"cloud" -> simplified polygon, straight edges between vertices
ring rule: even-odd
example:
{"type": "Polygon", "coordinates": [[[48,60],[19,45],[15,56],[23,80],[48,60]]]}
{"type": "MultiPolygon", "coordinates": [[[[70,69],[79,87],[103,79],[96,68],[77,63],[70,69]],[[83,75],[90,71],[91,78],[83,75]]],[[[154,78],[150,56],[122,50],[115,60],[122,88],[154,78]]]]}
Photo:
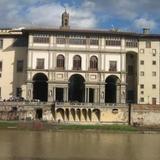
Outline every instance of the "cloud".
{"type": "MultiPolygon", "coordinates": [[[[61,23],[61,15],[63,11],[64,13],[64,4],[60,3],[59,1],[47,0],[46,1],[42,0],[12,0],[13,1],[7,0],[1,0],[0,3],[0,18],[3,23],[1,26],[9,26],[13,27],[17,26],[31,26],[52,27],[59,27],[61,23]]],[[[78,6],[72,4],[66,3],[65,4],[67,7],[67,11],[69,11],[70,15],[71,15],[70,20],[71,27],[86,28],[92,28],[96,27],[97,23],[97,20],[93,12],[94,4],[94,3],[87,1],[78,6]]]]}
{"type": "Polygon", "coordinates": [[[134,23],[134,24],[137,29],[142,28],[147,28],[154,29],[156,26],[157,25],[155,21],[153,20],[151,20],[143,18],[138,18],[140,19],[136,19],[134,23]]]}

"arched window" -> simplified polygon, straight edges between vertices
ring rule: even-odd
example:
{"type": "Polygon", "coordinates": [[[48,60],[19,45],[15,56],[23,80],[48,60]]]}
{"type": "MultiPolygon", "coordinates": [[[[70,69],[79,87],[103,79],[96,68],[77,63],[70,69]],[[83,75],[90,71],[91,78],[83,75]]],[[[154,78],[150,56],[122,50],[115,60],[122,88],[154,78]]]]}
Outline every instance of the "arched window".
{"type": "Polygon", "coordinates": [[[58,55],[57,58],[57,68],[64,69],[65,61],[65,59],[63,55],[58,55]]]}
{"type": "Polygon", "coordinates": [[[90,69],[94,70],[98,70],[98,60],[96,56],[92,56],[90,59],[90,69]]]}
{"type": "Polygon", "coordinates": [[[76,70],[80,70],[81,68],[81,57],[77,55],[75,57],[74,55],[73,62],[73,69],[76,70]]]}

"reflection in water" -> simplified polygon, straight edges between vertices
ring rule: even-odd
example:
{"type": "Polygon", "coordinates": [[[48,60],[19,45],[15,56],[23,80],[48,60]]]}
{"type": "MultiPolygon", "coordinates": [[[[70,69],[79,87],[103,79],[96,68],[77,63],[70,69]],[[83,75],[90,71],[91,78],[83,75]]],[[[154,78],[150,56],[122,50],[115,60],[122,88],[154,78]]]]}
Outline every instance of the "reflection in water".
{"type": "Polygon", "coordinates": [[[103,132],[87,132],[81,131],[83,132],[78,131],[74,132],[73,131],[51,132],[43,132],[21,131],[16,131],[0,130],[0,160],[160,160],[160,134],[110,134],[103,132]]]}

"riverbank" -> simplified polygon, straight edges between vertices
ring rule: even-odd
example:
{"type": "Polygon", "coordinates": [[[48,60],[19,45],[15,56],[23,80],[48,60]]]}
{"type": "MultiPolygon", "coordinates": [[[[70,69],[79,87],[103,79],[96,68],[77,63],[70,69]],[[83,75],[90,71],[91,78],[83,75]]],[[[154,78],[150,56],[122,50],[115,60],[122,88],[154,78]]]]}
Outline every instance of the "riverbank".
{"type": "Polygon", "coordinates": [[[59,124],[60,123],[55,123],[39,121],[29,121],[31,122],[25,121],[0,121],[0,129],[4,129],[27,130],[37,130],[35,131],[44,130],[54,131],[61,130],[95,130],[100,131],[117,132],[136,132],[139,130],[135,127],[134,127],[126,125],[120,124],[122,125],[112,124],[114,125],[98,124],[94,124],[87,125],[83,124],[67,124],[63,123],[59,124]]]}

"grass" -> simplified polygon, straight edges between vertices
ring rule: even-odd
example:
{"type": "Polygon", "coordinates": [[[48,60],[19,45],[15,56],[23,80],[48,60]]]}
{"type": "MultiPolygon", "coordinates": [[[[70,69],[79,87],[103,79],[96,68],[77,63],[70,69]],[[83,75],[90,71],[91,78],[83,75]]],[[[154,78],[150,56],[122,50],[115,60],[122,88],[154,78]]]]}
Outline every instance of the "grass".
{"type": "Polygon", "coordinates": [[[118,132],[133,132],[138,130],[134,127],[126,125],[118,125],[114,124],[110,125],[102,124],[91,125],[71,124],[56,124],[44,122],[29,122],[11,121],[0,121],[0,129],[12,129],[29,130],[54,130],[52,131],[59,130],[98,130],[118,132]]]}

